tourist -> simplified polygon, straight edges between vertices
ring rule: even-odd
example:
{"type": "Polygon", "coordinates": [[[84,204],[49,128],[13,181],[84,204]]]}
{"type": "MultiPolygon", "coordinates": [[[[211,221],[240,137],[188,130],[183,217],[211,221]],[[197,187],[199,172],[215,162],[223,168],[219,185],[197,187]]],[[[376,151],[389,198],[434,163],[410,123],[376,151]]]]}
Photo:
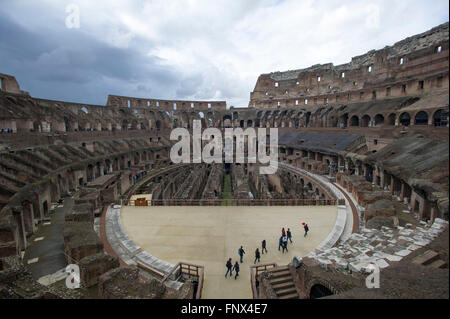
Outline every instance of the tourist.
{"type": "Polygon", "coordinates": [[[282,247],[283,243],[283,237],[282,235],[279,239],[279,245],[278,249],[280,252],[280,247],[282,247]]]}
{"type": "Polygon", "coordinates": [[[230,278],[232,275],[232,265],[233,267],[231,260],[232,260],[230,257],[226,264],[227,271],[225,275],[226,278],[229,272],[230,274],[230,278]]]}
{"type": "Polygon", "coordinates": [[[256,261],[260,262],[260,253],[258,248],[256,248],[255,255],[255,259],[254,263],[255,265],[256,261]]]}
{"type": "Polygon", "coordinates": [[[286,234],[284,227],[282,229],[282,235],[283,237],[287,235],[286,234]]]}
{"type": "Polygon", "coordinates": [[[239,264],[236,260],[234,267],[233,266],[233,271],[234,269],[236,274],[235,277],[235,281],[236,279],[239,274],[239,269],[240,271],[239,266],[239,264]]]}
{"type": "Polygon", "coordinates": [[[244,248],[243,250],[243,246],[242,245],[238,251],[238,253],[240,257],[240,263],[243,263],[243,256],[245,253],[244,248]]]}
{"type": "Polygon", "coordinates": [[[306,237],[309,230],[309,228],[307,224],[305,222],[304,224],[304,228],[305,234],[304,232],[304,237],[306,237]]]}
{"type": "Polygon", "coordinates": [[[266,240],[264,239],[262,242],[262,254],[264,254],[264,250],[265,250],[267,254],[266,244],[266,240]]]}
{"type": "Polygon", "coordinates": [[[292,239],[292,234],[290,230],[290,228],[288,228],[287,233],[287,239],[289,239],[289,240],[292,244],[292,240],[291,237],[292,239]]]}
{"type": "Polygon", "coordinates": [[[283,250],[282,251],[284,254],[285,250],[288,252],[287,243],[287,238],[285,237],[283,237],[283,241],[282,246],[283,250]]]}

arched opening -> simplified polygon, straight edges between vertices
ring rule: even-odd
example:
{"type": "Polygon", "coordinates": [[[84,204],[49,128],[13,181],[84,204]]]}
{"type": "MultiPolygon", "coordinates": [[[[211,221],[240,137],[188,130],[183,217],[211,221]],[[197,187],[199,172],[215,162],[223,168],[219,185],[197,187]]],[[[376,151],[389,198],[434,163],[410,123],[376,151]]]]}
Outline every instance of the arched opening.
{"type": "Polygon", "coordinates": [[[328,288],[320,284],[316,284],[312,286],[310,292],[310,299],[314,299],[321,298],[327,296],[333,295],[332,291],[328,288]]]}
{"type": "Polygon", "coordinates": [[[375,124],[376,126],[380,126],[384,124],[384,116],[380,114],[377,114],[375,117],[375,124]]]}
{"type": "Polygon", "coordinates": [[[401,125],[405,126],[409,126],[410,124],[411,119],[409,113],[405,112],[400,115],[399,120],[401,124],[401,125]]]}
{"type": "Polygon", "coordinates": [[[226,128],[231,128],[232,126],[232,119],[230,115],[225,115],[223,118],[223,126],[226,128]]]}
{"type": "Polygon", "coordinates": [[[393,125],[391,126],[395,125],[396,117],[397,116],[393,113],[391,113],[388,117],[387,124],[389,125],[393,125]]]}
{"type": "Polygon", "coordinates": [[[368,127],[370,122],[370,120],[371,120],[369,115],[364,115],[361,119],[361,127],[368,127]]]}
{"type": "Polygon", "coordinates": [[[428,123],[428,114],[426,112],[422,111],[421,111],[416,114],[414,124],[417,125],[427,125],[428,123]]]}
{"type": "Polygon", "coordinates": [[[157,132],[158,131],[160,131],[161,127],[161,123],[158,119],[155,124],[157,132]]]}
{"type": "Polygon", "coordinates": [[[348,113],[343,114],[345,115],[340,116],[339,121],[339,125],[341,128],[345,128],[347,127],[348,119],[348,113]]]}
{"type": "Polygon", "coordinates": [[[248,120],[247,123],[247,127],[252,127],[253,123],[253,121],[252,120],[248,120]]]}
{"type": "Polygon", "coordinates": [[[359,126],[359,118],[355,115],[356,116],[352,116],[350,120],[350,126],[359,126]]]}
{"type": "Polygon", "coordinates": [[[447,126],[448,122],[448,111],[446,111],[442,109],[440,109],[435,112],[433,116],[433,125],[436,126],[447,126]]]}

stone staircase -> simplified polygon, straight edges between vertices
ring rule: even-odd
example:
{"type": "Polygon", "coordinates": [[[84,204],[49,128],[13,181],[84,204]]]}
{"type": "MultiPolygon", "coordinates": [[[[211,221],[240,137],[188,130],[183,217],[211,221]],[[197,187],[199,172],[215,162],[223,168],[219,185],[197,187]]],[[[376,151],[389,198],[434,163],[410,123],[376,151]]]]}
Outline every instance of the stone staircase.
{"type": "Polygon", "coordinates": [[[427,250],[427,251],[420,255],[414,258],[412,262],[416,264],[424,265],[425,266],[429,266],[433,268],[445,268],[447,264],[447,263],[439,258],[439,254],[436,252],[432,250],[427,250]]]}
{"type": "Polygon", "coordinates": [[[298,299],[299,297],[297,290],[296,290],[293,278],[289,270],[288,266],[283,266],[281,267],[277,267],[273,269],[267,271],[271,275],[270,279],[270,283],[275,292],[279,299],[298,299]]]}

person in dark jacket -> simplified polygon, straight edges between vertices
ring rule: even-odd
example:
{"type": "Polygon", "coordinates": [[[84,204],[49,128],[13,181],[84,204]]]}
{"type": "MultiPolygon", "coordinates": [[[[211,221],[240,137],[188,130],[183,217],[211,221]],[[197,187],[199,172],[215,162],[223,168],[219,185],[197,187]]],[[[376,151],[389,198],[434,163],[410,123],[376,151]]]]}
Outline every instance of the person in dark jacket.
{"type": "Polygon", "coordinates": [[[256,261],[260,262],[260,252],[258,248],[256,248],[255,255],[255,259],[254,263],[255,265],[256,261]]]}
{"type": "Polygon", "coordinates": [[[287,239],[286,237],[285,237],[283,237],[282,250],[283,254],[285,251],[285,249],[288,253],[287,242],[288,244],[287,239]]]}
{"type": "Polygon", "coordinates": [[[304,237],[306,237],[309,230],[309,228],[307,224],[305,222],[304,227],[305,234],[304,232],[304,237]]]}
{"type": "Polygon", "coordinates": [[[284,227],[282,229],[282,236],[286,236],[286,233],[284,227]]]}
{"type": "Polygon", "coordinates": [[[292,234],[289,228],[288,227],[287,234],[287,238],[292,244],[292,234]]]}
{"type": "Polygon", "coordinates": [[[226,264],[227,271],[225,275],[226,278],[229,272],[230,273],[230,277],[232,277],[232,265],[233,267],[231,260],[232,260],[230,257],[226,264]]]}
{"type": "Polygon", "coordinates": [[[266,242],[265,238],[262,242],[262,253],[263,255],[265,250],[267,254],[266,243],[266,242]]]}
{"type": "Polygon", "coordinates": [[[238,253],[240,257],[240,263],[243,263],[243,256],[245,253],[244,248],[243,250],[243,246],[241,246],[238,251],[238,253]]]}
{"type": "Polygon", "coordinates": [[[239,272],[240,268],[238,267],[240,267],[238,262],[236,261],[234,266],[233,269],[234,270],[236,274],[235,275],[235,281],[238,275],[239,277],[239,272]]]}

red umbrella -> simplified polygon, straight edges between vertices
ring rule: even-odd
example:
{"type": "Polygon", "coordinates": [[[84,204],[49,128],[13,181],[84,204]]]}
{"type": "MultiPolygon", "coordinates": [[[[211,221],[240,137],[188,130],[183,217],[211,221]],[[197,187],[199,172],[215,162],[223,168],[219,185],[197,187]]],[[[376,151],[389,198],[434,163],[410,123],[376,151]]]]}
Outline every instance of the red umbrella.
{"type": "Polygon", "coordinates": [[[302,225],[305,225],[305,222],[302,222],[302,225]]]}

